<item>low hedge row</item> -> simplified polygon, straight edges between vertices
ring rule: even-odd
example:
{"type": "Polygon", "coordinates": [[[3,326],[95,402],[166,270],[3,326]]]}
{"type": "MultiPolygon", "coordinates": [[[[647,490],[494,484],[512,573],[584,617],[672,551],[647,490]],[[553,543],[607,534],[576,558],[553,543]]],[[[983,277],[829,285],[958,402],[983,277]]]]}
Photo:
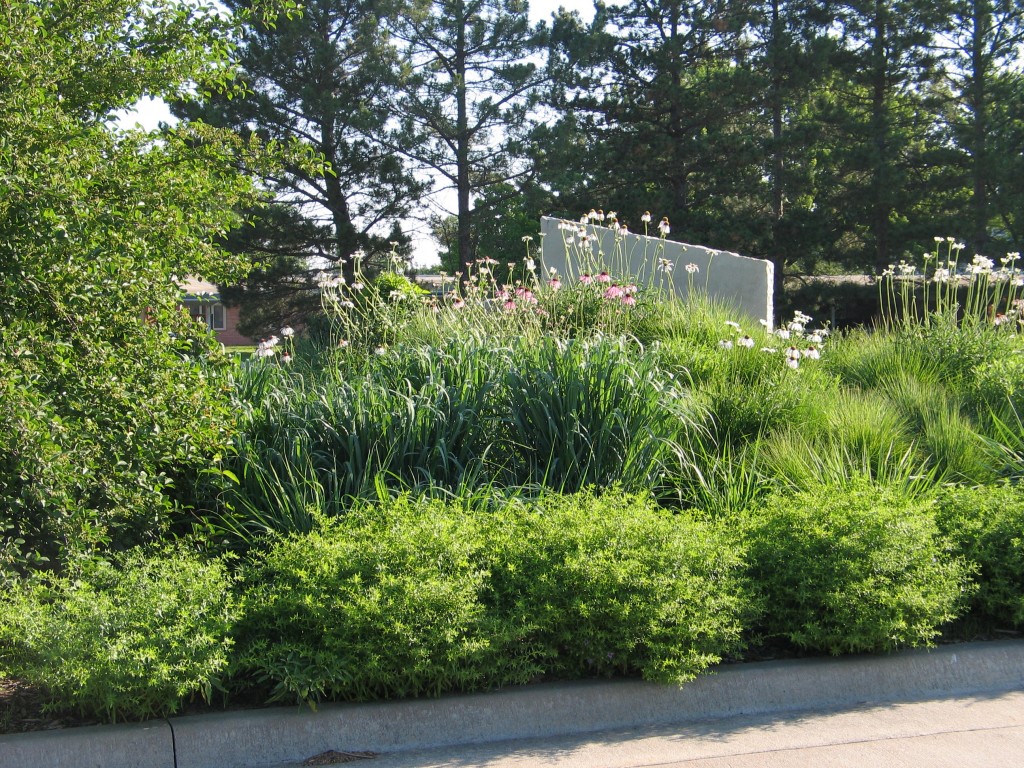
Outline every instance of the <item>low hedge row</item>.
{"type": "Polygon", "coordinates": [[[611,491],[483,503],[402,498],[389,503],[360,507],[340,519],[320,520],[314,533],[278,538],[238,568],[179,549],[121,557],[117,563],[87,562],[65,578],[38,578],[0,597],[0,671],[45,689],[53,710],[71,709],[107,720],[171,714],[189,699],[222,687],[282,701],[360,700],[485,689],[540,679],[642,674],[643,678],[680,684],[754,641],[778,640],[811,652],[877,651],[929,643],[944,624],[971,606],[1008,627],[1024,624],[1023,492],[1011,488],[949,491],[936,502],[915,501],[896,491],[859,484],[779,497],[736,519],[713,521],[695,513],[669,514],[642,497],[611,491]]]}

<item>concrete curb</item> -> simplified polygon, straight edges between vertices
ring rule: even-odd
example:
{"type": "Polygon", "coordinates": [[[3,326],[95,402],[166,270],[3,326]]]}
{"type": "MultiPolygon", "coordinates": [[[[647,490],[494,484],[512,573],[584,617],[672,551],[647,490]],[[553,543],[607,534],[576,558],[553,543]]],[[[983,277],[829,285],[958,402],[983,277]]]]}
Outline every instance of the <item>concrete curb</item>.
{"type": "Polygon", "coordinates": [[[887,656],[865,656],[727,665],[680,688],[633,681],[587,682],[530,686],[489,693],[446,697],[441,699],[354,705],[324,705],[316,713],[290,708],[183,717],[141,726],[99,726],[56,732],[0,737],[0,768],[137,768],[260,768],[298,762],[328,750],[384,752],[524,738],[535,738],[648,725],[678,723],[746,714],[786,713],[794,711],[1024,689],[1024,640],[944,646],[940,649],[907,651],[887,656]]]}

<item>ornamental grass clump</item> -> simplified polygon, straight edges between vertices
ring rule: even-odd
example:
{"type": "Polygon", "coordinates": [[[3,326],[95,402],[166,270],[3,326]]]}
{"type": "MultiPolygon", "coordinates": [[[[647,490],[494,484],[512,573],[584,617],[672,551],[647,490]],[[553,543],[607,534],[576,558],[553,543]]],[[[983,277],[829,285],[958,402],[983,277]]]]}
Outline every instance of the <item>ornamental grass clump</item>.
{"type": "Polygon", "coordinates": [[[748,542],[749,576],[767,607],[757,630],[765,641],[786,641],[801,650],[834,654],[884,651],[932,644],[944,625],[962,615],[972,590],[970,566],[956,554],[936,523],[931,502],[915,500],[898,488],[885,488],[863,481],[838,487],[826,485],[793,495],[776,495],[751,512],[742,524],[748,542]]]}
{"type": "Polygon", "coordinates": [[[520,484],[538,484],[570,493],[592,485],[605,486],[617,483],[631,490],[654,488],[671,463],[678,460],[680,437],[697,428],[693,403],[675,382],[662,376],[654,359],[628,340],[599,337],[589,341],[545,339],[535,346],[518,348],[504,380],[506,435],[517,461],[520,484]]]}

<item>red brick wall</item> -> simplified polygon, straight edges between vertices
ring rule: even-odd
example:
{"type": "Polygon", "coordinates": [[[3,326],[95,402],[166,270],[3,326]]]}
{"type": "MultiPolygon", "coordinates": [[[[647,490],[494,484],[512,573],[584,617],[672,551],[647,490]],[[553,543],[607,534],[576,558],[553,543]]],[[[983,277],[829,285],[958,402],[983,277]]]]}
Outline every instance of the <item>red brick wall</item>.
{"type": "Polygon", "coordinates": [[[220,331],[216,331],[217,340],[221,343],[227,346],[234,346],[253,345],[257,342],[248,337],[241,335],[237,330],[237,326],[239,318],[240,308],[236,306],[230,307],[225,306],[224,310],[225,324],[225,329],[220,331]]]}

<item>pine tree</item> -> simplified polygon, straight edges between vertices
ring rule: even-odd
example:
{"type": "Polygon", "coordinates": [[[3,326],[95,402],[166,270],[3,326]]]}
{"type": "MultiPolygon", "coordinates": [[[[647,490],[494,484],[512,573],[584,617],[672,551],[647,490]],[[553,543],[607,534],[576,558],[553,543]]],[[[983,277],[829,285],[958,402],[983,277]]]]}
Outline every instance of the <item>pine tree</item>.
{"type": "Polygon", "coordinates": [[[400,20],[397,35],[405,41],[404,64],[411,77],[394,102],[403,127],[395,145],[423,169],[443,179],[456,195],[456,246],[463,273],[468,274],[475,256],[473,241],[474,217],[484,214],[478,207],[482,195],[488,191],[493,205],[500,185],[509,185],[530,172],[522,162],[522,138],[545,71],[532,58],[540,52],[544,29],[529,24],[526,0],[437,0],[424,4],[400,20]]]}

